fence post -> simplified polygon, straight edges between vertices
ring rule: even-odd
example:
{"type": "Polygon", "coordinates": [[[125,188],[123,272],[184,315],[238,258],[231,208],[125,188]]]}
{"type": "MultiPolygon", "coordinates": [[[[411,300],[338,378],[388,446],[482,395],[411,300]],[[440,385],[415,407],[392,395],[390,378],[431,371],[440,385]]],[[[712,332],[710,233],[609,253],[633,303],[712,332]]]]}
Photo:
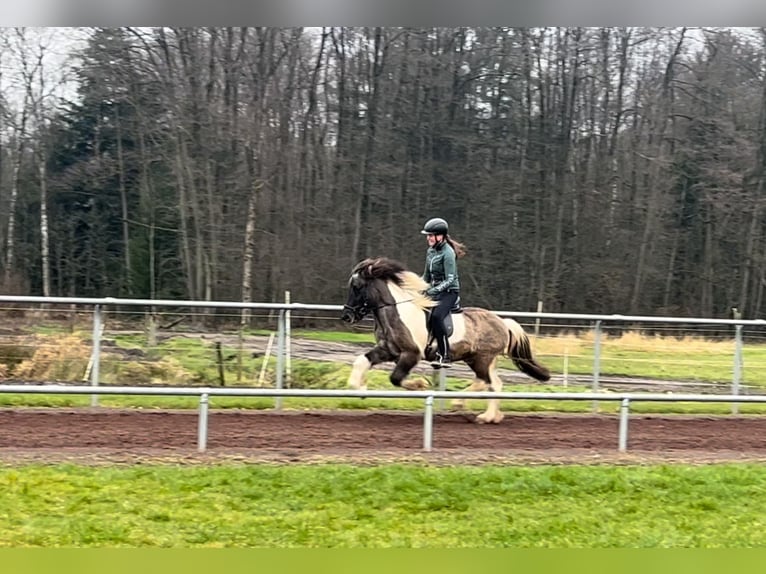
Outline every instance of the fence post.
{"type": "Polygon", "coordinates": [[[430,395],[425,399],[424,422],[423,449],[426,452],[431,452],[432,448],[433,424],[433,407],[434,397],[430,395]]]}
{"type": "MultiPolygon", "coordinates": [[[[541,322],[539,315],[535,320],[534,331],[534,336],[533,338],[536,343],[539,334],[541,322]]],[[[543,305],[543,301],[538,299],[536,311],[538,314],[542,313],[543,305]]]]}
{"type": "Polygon", "coordinates": [[[628,430],[629,404],[630,400],[627,398],[623,398],[620,405],[619,428],[618,448],[619,452],[624,452],[627,450],[628,430]]]}
{"type": "Polygon", "coordinates": [[[158,321],[156,312],[154,308],[151,308],[147,314],[147,345],[151,350],[157,346],[157,339],[158,321]]]}
{"type": "MultiPolygon", "coordinates": [[[[284,330],[285,334],[285,388],[291,388],[292,379],[291,378],[292,374],[291,363],[291,313],[289,308],[285,312],[284,330]]],[[[289,305],[291,302],[291,297],[290,292],[288,289],[285,293],[285,303],[289,305]]]]}
{"type": "Polygon", "coordinates": [[[262,363],[260,373],[258,379],[258,386],[262,386],[264,381],[265,373],[271,353],[273,343],[274,339],[274,332],[270,333],[262,363]]]}
{"type": "MultiPolygon", "coordinates": [[[[446,373],[444,369],[438,369],[438,381],[439,379],[438,389],[441,393],[446,390],[446,373]]],[[[438,408],[442,412],[445,408],[446,399],[441,398],[443,399],[439,399],[438,408]]]]}
{"type": "Polygon", "coordinates": [[[238,332],[238,341],[237,364],[237,382],[241,384],[243,373],[243,363],[244,341],[244,324],[240,322],[240,326],[238,332]]]}
{"type": "MultiPolygon", "coordinates": [[[[743,344],[742,339],[742,325],[735,325],[735,350],[733,370],[732,391],[732,395],[739,395],[740,391],[740,386],[742,374],[742,348],[743,344]]],[[[739,413],[739,403],[731,403],[731,412],[735,415],[739,413]]]]}
{"type": "MultiPolygon", "coordinates": [[[[277,351],[276,383],[274,387],[280,390],[284,388],[284,384],[285,328],[285,310],[280,310],[278,317],[277,351]]],[[[281,410],[282,406],[282,397],[278,396],[275,400],[275,410],[281,410]]]]}
{"type": "Polygon", "coordinates": [[[221,387],[225,386],[225,378],[224,361],[222,349],[222,344],[220,341],[216,341],[215,344],[216,362],[218,374],[219,384],[221,387]]]}
{"type": "MultiPolygon", "coordinates": [[[[92,347],[91,361],[92,363],[90,375],[91,386],[95,387],[99,385],[100,355],[100,350],[102,326],[101,306],[97,304],[94,309],[93,322],[92,347]]],[[[94,393],[91,397],[91,407],[98,406],[98,395],[94,393]]]]}
{"type": "Polygon", "coordinates": [[[208,393],[202,393],[200,397],[199,406],[198,435],[198,451],[203,453],[206,449],[208,430],[208,415],[209,397],[208,393]]]}
{"type": "MultiPolygon", "coordinates": [[[[592,390],[594,392],[598,392],[599,388],[600,360],[600,346],[601,324],[601,320],[597,320],[595,323],[594,336],[594,362],[593,367],[592,390]]],[[[592,407],[593,412],[598,412],[599,408],[598,405],[598,401],[594,401],[592,407]]]]}

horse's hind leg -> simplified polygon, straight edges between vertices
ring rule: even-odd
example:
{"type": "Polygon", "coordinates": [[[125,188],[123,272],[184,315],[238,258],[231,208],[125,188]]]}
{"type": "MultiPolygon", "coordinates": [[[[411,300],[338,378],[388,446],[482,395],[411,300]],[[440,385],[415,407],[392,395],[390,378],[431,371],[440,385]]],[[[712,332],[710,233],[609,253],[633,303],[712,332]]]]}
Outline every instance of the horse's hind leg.
{"type": "MultiPolygon", "coordinates": [[[[474,391],[485,390],[488,384],[493,392],[500,392],[502,389],[502,382],[496,372],[496,358],[477,357],[467,362],[476,375],[476,379],[465,391],[474,391]]],[[[499,407],[499,399],[489,399],[487,408],[484,413],[477,416],[477,422],[482,423],[497,423],[501,422],[504,416],[499,407]]],[[[453,401],[453,407],[454,407],[457,401],[453,401]]]]}
{"type": "Polygon", "coordinates": [[[391,355],[386,349],[376,346],[366,353],[359,355],[355,360],[348,381],[349,386],[358,390],[366,390],[366,383],[365,376],[368,370],[373,366],[382,362],[389,361],[393,359],[391,355]]]}
{"type": "MultiPolygon", "coordinates": [[[[483,391],[487,389],[487,384],[482,380],[476,377],[472,382],[467,388],[463,389],[463,392],[478,392],[483,391]]],[[[451,408],[454,410],[461,410],[465,409],[465,399],[453,399],[451,402],[451,408]]]]}
{"type": "MultiPolygon", "coordinates": [[[[488,399],[488,406],[485,412],[477,417],[477,421],[498,424],[503,420],[504,416],[500,409],[500,400],[496,398],[488,399]]],[[[491,383],[491,391],[497,393],[501,392],[503,388],[503,384],[497,372],[496,366],[497,360],[494,358],[490,365],[488,373],[491,383]]]]}

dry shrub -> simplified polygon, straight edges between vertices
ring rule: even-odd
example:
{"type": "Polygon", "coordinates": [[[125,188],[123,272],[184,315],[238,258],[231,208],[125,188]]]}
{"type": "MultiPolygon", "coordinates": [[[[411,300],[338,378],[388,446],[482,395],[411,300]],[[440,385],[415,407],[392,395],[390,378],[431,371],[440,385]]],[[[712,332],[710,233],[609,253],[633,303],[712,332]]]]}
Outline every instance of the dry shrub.
{"type": "Polygon", "coordinates": [[[24,361],[30,359],[33,355],[33,348],[28,344],[14,339],[12,343],[0,345],[0,378],[4,379],[13,377],[16,367],[24,361]]]}
{"type": "Polygon", "coordinates": [[[164,359],[157,361],[122,360],[112,362],[104,360],[102,370],[104,380],[119,385],[173,384],[180,385],[188,384],[193,377],[191,373],[183,368],[174,359],[164,359]]]}
{"type": "Polygon", "coordinates": [[[175,360],[171,358],[166,358],[155,363],[153,371],[153,382],[158,383],[186,385],[194,381],[194,375],[182,366],[175,360]]]}
{"type": "Polygon", "coordinates": [[[733,338],[728,340],[724,339],[717,340],[693,335],[675,336],[671,333],[667,335],[653,334],[647,334],[637,331],[626,331],[617,338],[610,338],[607,343],[612,347],[629,350],[648,352],[698,352],[702,351],[717,352],[731,348],[733,338]]]}
{"type": "Polygon", "coordinates": [[[152,382],[151,366],[143,362],[123,361],[112,364],[106,363],[104,370],[104,379],[113,384],[126,385],[144,385],[152,382]]]}
{"type": "Polygon", "coordinates": [[[531,332],[528,333],[532,342],[534,352],[544,355],[553,355],[560,354],[565,348],[569,354],[577,354],[582,349],[591,349],[594,338],[592,330],[578,334],[569,332],[560,334],[555,336],[540,336],[535,338],[531,332]]]}
{"type": "MultiPolygon", "coordinates": [[[[726,352],[731,348],[733,339],[724,339],[716,340],[699,336],[685,335],[681,337],[675,336],[671,333],[667,335],[655,334],[650,334],[640,331],[633,330],[621,332],[618,336],[610,335],[609,331],[601,331],[601,342],[602,350],[606,348],[615,350],[654,353],[659,352],[691,353],[696,352],[726,352]]],[[[593,328],[575,333],[571,332],[562,333],[554,336],[540,336],[534,342],[534,349],[541,354],[560,354],[564,348],[571,354],[588,351],[593,348],[595,341],[595,332],[593,328]]]]}
{"type": "Polygon", "coordinates": [[[19,363],[12,372],[16,378],[31,380],[62,381],[75,381],[82,380],[88,364],[91,353],[91,346],[75,335],[64,335],[57,337],[36,337],[34,351],[31,357],[19,363]]]}

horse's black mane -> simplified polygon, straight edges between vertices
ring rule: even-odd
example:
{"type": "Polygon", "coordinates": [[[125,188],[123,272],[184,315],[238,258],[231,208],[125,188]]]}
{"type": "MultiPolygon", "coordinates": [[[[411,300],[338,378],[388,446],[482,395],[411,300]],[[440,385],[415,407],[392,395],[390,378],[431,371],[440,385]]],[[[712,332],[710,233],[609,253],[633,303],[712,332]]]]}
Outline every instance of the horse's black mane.
{"type": "Polygon", "coordinates": [[[409,271],[403,264],[395,260],[383,257],[366,258],[353,268],[352,275],[357,273],[359,277],[367,281],[377,279],[394,282],[401,287],[403,283],[404,272],[409,271]]]}

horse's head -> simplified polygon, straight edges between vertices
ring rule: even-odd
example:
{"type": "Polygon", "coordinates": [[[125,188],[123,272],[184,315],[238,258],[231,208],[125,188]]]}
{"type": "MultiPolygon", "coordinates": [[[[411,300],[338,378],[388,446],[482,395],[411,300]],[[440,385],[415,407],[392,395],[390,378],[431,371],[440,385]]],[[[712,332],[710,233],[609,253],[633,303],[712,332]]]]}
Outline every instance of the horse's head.
{"type": "Polygon", "coordinates": [[[410,297],[408,301],[425,308],[434,304],[426,297],[422,293],[428,286],[420,277],[409,271],[399,262],[383,257],[365,259],[355,266],[349,280],[349,287],[347,300],[342,312],[341,319],[349,323],[355,323],[359,321],[371,311],[382,307],[395,306],[396,304],[386,284],[390,282],[409,293],[410,297]]]}
{"type": "Polygon", "coordinates": [[[346,322],[352,324],[361,320],[368,314],[371,309],[371,305],[367,291],[367,281],[355,270],[352,274],[349,280],[349,286],[347,300],[343,308],[341,319],[346,322]]]}

